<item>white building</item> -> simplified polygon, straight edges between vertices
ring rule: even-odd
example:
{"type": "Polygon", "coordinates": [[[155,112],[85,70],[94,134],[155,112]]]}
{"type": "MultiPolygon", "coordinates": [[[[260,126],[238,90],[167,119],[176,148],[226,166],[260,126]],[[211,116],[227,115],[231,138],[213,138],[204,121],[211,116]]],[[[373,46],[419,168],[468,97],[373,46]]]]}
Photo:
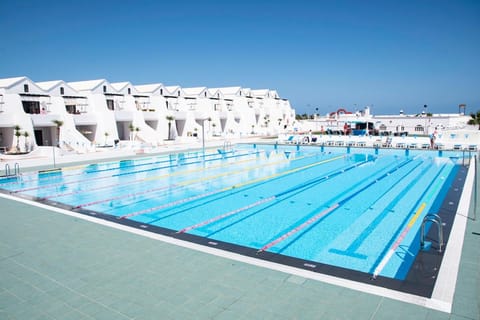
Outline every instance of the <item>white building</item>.
{"type": "Polygon", "coordinates": [[[165,86],[161,83],[140,85],[134,85],[129,82],[111,83],[104,79],[66,83],[61,80],[36,83],[26,77],[0,79],[0,147],[2,151],[27,152],[38,146],[57,146],[65,151],[76,152],[89,152],[101,146],[146,144],[152,146],[162,144],[167,140],[198,140],[202,132],[207,140],[219,137],[240,137],[255,134],[274,134],[293,128],[295,113],[286,99],[280,99],[275,90],[252,90],[240,87],[208,88],[204,87],[184,88],[177,86],[165,86]]]}
{"type": "Polygon", "coordinates": [[[375,128],[380,134],[389,135],[400,135],[404,134],[411,135],[429,135],[436,131],[460,129],[466,129],[468,121],[471,117],[460,113],[454,114],[430,114],[425,112],[409,115],[402,112],[398,115],[372,115],[368,105],[365,109],[359,112],[349,112],[345,109],[341,108],[324,116],[315,116],[313,119],[302,121],[301,130],[305,131],[309,130],[318,131],[324,130],[343,131],[345,124],[350,126],[354,123],[359,122],[370,122],[374,124],[375,128]]]}

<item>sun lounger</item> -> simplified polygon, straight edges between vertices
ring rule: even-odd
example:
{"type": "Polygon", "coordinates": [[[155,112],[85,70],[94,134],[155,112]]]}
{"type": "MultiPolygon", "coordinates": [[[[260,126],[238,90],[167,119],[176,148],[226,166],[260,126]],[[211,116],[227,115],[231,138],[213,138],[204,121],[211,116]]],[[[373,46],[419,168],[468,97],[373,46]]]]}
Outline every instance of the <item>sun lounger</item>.
{"type": "Polygon", "coordinates": [[[364,141],[359,141],[358,143],[357,141],[357,146],[360,147],[365,147],[366,146],[366,142],[364,141]]]}
{"type": "Polygon", "coordinates": [[[388,148],[392,147],[392,139],[391,137],[387,137],[385,141],[382,146],[388,148]]]}

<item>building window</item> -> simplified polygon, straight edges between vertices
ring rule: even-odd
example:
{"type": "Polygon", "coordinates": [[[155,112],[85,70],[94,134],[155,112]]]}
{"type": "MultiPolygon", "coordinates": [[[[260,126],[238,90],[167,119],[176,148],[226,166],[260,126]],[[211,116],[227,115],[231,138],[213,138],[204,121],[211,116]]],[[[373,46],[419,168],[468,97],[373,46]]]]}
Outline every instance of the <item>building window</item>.
{"type": "Polygon", "coordinates": [[[103,88],[103,92],[106,93],[107,91],[107,86],[104,85],[103,88]]]}
{"type": "Polygon", "coordinates": [[[128,93],[130,96],[131,92],[131,88],[128,88],[128,93]]]}
{"type": "Polygon", "coordinates": [[[178,96],[180,96],[180,89],[178,92],[178,96]]]}
{"type": "Polygon", "coordinates": [[[160,95],[163,95],[163,89],[160,89],[160,95]]]}
{"type": "Polygon", "coordinates": [[[60,87],[60,94],[63,95],[64,95],[64,87],[60,87]]]}
{"type": "Polygon", "coordinates": [[[25,113],[30,114],[40,114],[40,102],[38,101],[22,101],[22,105],[25,113]]]}
{"type": "Polygon", "coordinates": [[[207,96],[207,92],[205,90],[204,95],[206,98],[207,96]]]}
{"type": "Polygon", "coordinates": [[[107,106],[108,109],[113,111],[114,109],[114,100],[112,99],[108,99],[106,100],[107,106]]]}
{"type": "Polygon", "coordinates": [[[66,108],[67,113],[72,114],[77,114],[80,112],[77,112],[76,107],[76,105],[67,105],[65,106],[66,108]]]}
{"type": "Polygon", "coordinates": [[[24,84],[24,92],[27,93],[29,92],[29,88],[28,84],[24,84]]]}
{"type": "Polygon", "coordinates": [[[424,131],[424,127],[421,125],[416,125],[415,128],[415,132],[422,132],[424,131]]]}

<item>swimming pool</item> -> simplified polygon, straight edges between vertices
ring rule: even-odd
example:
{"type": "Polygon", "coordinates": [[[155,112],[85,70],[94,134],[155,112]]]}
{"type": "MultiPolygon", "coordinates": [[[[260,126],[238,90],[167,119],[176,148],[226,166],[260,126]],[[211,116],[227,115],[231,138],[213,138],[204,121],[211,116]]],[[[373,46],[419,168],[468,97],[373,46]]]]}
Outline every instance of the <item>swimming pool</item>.
{"type": "Polygon", "coordinates": [[[264,259],[268,259],[316,271],[337,274],[351,273],[356,277],[387,279],[402,281],[408,279],[420,251],[419,230],[426,213],[438,213],[449,189],[461,170],[457,153],[392,150],[256,145],[240,145],[230,150],[209,150],[204,154],[200,152],[190,152],[131,160],[95,164],[42,172],[26,173],[18,177],[0,180],[0,189],[8,193],[144,229],[264,259]]]}

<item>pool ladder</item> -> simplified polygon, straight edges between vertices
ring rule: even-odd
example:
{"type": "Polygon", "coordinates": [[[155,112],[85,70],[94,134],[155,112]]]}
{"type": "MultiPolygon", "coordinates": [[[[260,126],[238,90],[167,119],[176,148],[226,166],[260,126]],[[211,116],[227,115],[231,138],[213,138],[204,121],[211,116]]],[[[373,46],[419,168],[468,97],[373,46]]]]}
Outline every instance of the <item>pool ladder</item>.
{"type": "Polygon", "coordinates": [[[225,152],[226,151],[230,149],[231,151],[232,147],[232,143],[229,141],[225,141],[224,144],[223,148],[225,152]]]}
{"type": "Polygon", "coordinates": [[[421,247],[423,249],[425,245],[425,226],[427,222],[431,222],[436,224],[437,225],[438,235],[438,239],[439,247],[438,252],[440,253],[442,252],[442,248],[444,244],[443,239],[443,226],[442,219],[436,214],[427,214],[424,218],[421,227],[421,233],[420,237],[421,247]]]}
{"type": "MultiPolygon", "coordinates": [[[[12,174],[10,169],[10,165],[8,163],[6,164],[5,165],[5,170],[4,168],[5,177],[11,176],[12,174]]],[[[20,167],[18,163],[15,163],[14,167],[14,171],[13,175],[16,176],[20,174],[20,167]]]]}

